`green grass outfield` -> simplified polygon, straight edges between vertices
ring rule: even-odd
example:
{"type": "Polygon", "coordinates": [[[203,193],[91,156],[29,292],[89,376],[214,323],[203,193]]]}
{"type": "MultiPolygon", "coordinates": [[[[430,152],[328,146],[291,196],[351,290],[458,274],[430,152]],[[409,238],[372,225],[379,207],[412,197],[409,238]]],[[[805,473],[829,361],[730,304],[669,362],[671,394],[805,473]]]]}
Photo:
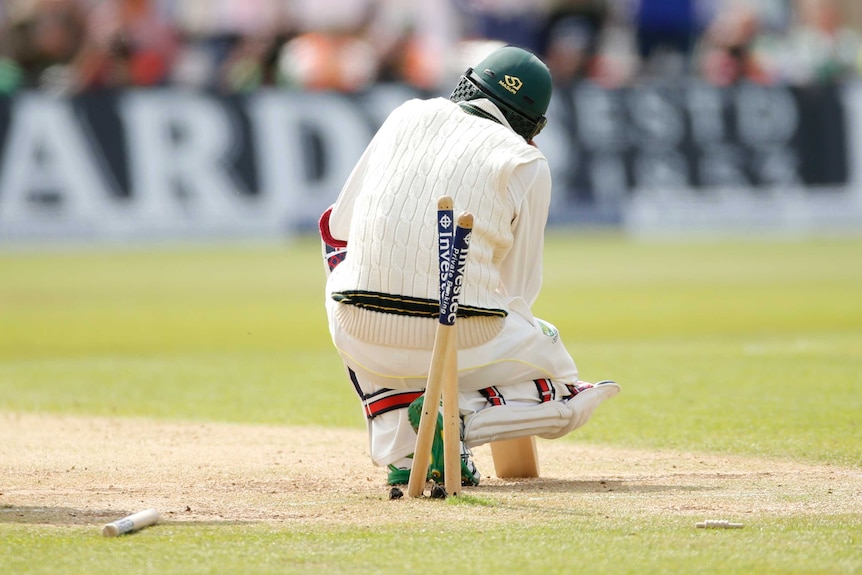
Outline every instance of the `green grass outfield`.
{"type": "MultiPolygon", "coordinates": [[[[745,455],[853,468],[862,472],[862,239],[802,239],[680,242],[632,241],[613,235],[577,235],[554,232],[547,239],[545,289],[533,311],[557,325],[585,380],[616,378],[624,392],[601,410],[600,419],[577,431],[577,442],[618,447],[745,455]]],[[[323,268],[317,243],[310,238],[283,245],[0,252],[0,411],[143,417],[187,421],[216,421],[363,428],[356,400],[329,341],[323,309],[323,268]]],[[[588,515],[532,526],[516,524],[474,531],[468,519],[448,529],[421,521],[372,530],[313,525],[290,529],[272,525],[170,525],[118,540],[102,540],[87,527],[5,523],[0,512],[0,573],[90,573],[118,570],[160,573],[438,573],[446,567],[463,573],[688,572],[713,573],[862,573],[862,515],[857,498],[842,515],[777,514],[769,526],[735,533],[679,529],[682,519],[671,516],[644,527],[625,515],[598,523],[588,515]],[[440,561],[440,569],[423,566],[423,555],[429,552],[440,561]]]]}

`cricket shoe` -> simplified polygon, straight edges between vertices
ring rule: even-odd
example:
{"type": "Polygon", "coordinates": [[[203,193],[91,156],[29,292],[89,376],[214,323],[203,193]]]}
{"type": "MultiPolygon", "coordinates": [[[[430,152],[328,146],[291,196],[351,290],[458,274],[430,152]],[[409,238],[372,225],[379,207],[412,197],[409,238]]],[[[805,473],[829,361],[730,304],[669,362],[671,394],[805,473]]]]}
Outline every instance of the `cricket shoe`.
{"type": "MultiPolygon", "coordinates": [[[[437,422],[431,449],[431,456],[429,465],[428,478],[439,484],[445,483],[443,432],[443,417],[438,411],[437,422]]],[[[472,459],[472,451],[463,443],[464,425],[462,419],[460,430],[461,486],[478,486],[481,476],[472,459]]],[[[424,395],[414,400],[408,408],[408,417],[414,431],[418,431],[423,409],[424,395]]],[[[389,477],[393,476],[392,469],[389,477]]]]}
{"type": "MultiPolygon", "coordinates": [[[[391,486],[409,484],[409,480],[411,471],[411,463],[402,461],[399,465],[389,463],[388,468],[387,484],[391,486]]],[[[481,475],[472,460],[472,452],[462,441],[461,446],[461,454],[462,466],[466,465],[473,480],[469,483],[465,483],[463,469],[462,470],[462,485],[477,485],[481,475]]],[[[429,469],[426,479],[432,479],[433,470],[429,469]]],[[[412,459],[412,455],[404,459],[412,459]]]]}
{"type": "Polygon", "coordinates": [[[397,466],[393,464],[388,464],[388,471],[387,484],[391,486],[394,485],[407,485],[409,482],[410,472],[411,472],[410,468],[397,466]]]}

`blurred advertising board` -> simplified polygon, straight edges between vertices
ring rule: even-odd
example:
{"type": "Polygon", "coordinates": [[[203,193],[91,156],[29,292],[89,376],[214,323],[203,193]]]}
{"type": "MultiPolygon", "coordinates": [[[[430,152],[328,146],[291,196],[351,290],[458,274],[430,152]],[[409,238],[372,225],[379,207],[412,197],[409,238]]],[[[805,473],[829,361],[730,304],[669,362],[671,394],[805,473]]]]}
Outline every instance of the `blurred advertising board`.
{"type": "MultiPolygon", "coordinates": [[[[359,95],[270,90],[235,96],[170,89],[93,93],[64,98],[30,91],[0,100],[0,241],[57,240],[138,240],[143,239],[281,237],[312,229],[319,214],[334,200],[353,165],[389,111],[416,93],[400,85],[381,85],[359,95]]],[[[607,90],[588,85],[556,92],[549,112],[550,124],[537,141],[551,162],[555,183],[551,222],[555,225],[615,225],[643,231],[812,225],[811,216],[824,226],[859,217],[858,157],[850,153],[862,133],[862,94],[857,86],[766,87],[749,85],[721,89],[694,83],[607,90]],[[817,211],[801,224],[787,213],[817,211]]]]}

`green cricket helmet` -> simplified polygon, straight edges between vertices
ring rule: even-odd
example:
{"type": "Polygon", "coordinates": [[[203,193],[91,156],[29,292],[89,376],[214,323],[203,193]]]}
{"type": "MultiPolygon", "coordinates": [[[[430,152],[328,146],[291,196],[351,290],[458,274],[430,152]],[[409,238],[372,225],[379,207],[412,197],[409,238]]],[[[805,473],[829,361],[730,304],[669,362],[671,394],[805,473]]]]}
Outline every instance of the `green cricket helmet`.
{"type": "Polygon", "coordinates": [[[530,52],[514,46],[507,46],[494,51],[475,66],[466,70],[450,97],[450,101],[457,102],[469,101],[480,98],[488,98],[498,106],[513,129],[528,141],[532,140],[544,127],[547,122],[545,115],[550,101],[552,90],[552,82],[549,69],[539,58],[530,52]]]}

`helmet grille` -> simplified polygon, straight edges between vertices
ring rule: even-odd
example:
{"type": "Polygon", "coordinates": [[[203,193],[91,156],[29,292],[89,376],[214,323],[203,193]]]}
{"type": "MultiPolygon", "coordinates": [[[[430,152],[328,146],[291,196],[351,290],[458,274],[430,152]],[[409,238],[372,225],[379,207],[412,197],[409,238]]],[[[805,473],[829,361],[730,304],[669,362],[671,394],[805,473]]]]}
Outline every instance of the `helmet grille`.
{"type": "Polygon", "coordinates": [[[469,78],[473,69],[468,69],[459,81],[449,98],[453,102],[469,101],[479,98],[487,98],[493,101],[500,109],[514,131],[528,141],[532,140],[543,129],[547,122],[545,116],[540,116],[537,121],[532,120],[492,95],[484,91],[469,78]]]}
{"type": "Polygon", "coordinates": [[[480,97],[484,97],[484,95],[478,87],[474,84],[465,76],[461,76],[460,80],[451,94],[449,99],[454,102],[469,101],[480,97]]]}

